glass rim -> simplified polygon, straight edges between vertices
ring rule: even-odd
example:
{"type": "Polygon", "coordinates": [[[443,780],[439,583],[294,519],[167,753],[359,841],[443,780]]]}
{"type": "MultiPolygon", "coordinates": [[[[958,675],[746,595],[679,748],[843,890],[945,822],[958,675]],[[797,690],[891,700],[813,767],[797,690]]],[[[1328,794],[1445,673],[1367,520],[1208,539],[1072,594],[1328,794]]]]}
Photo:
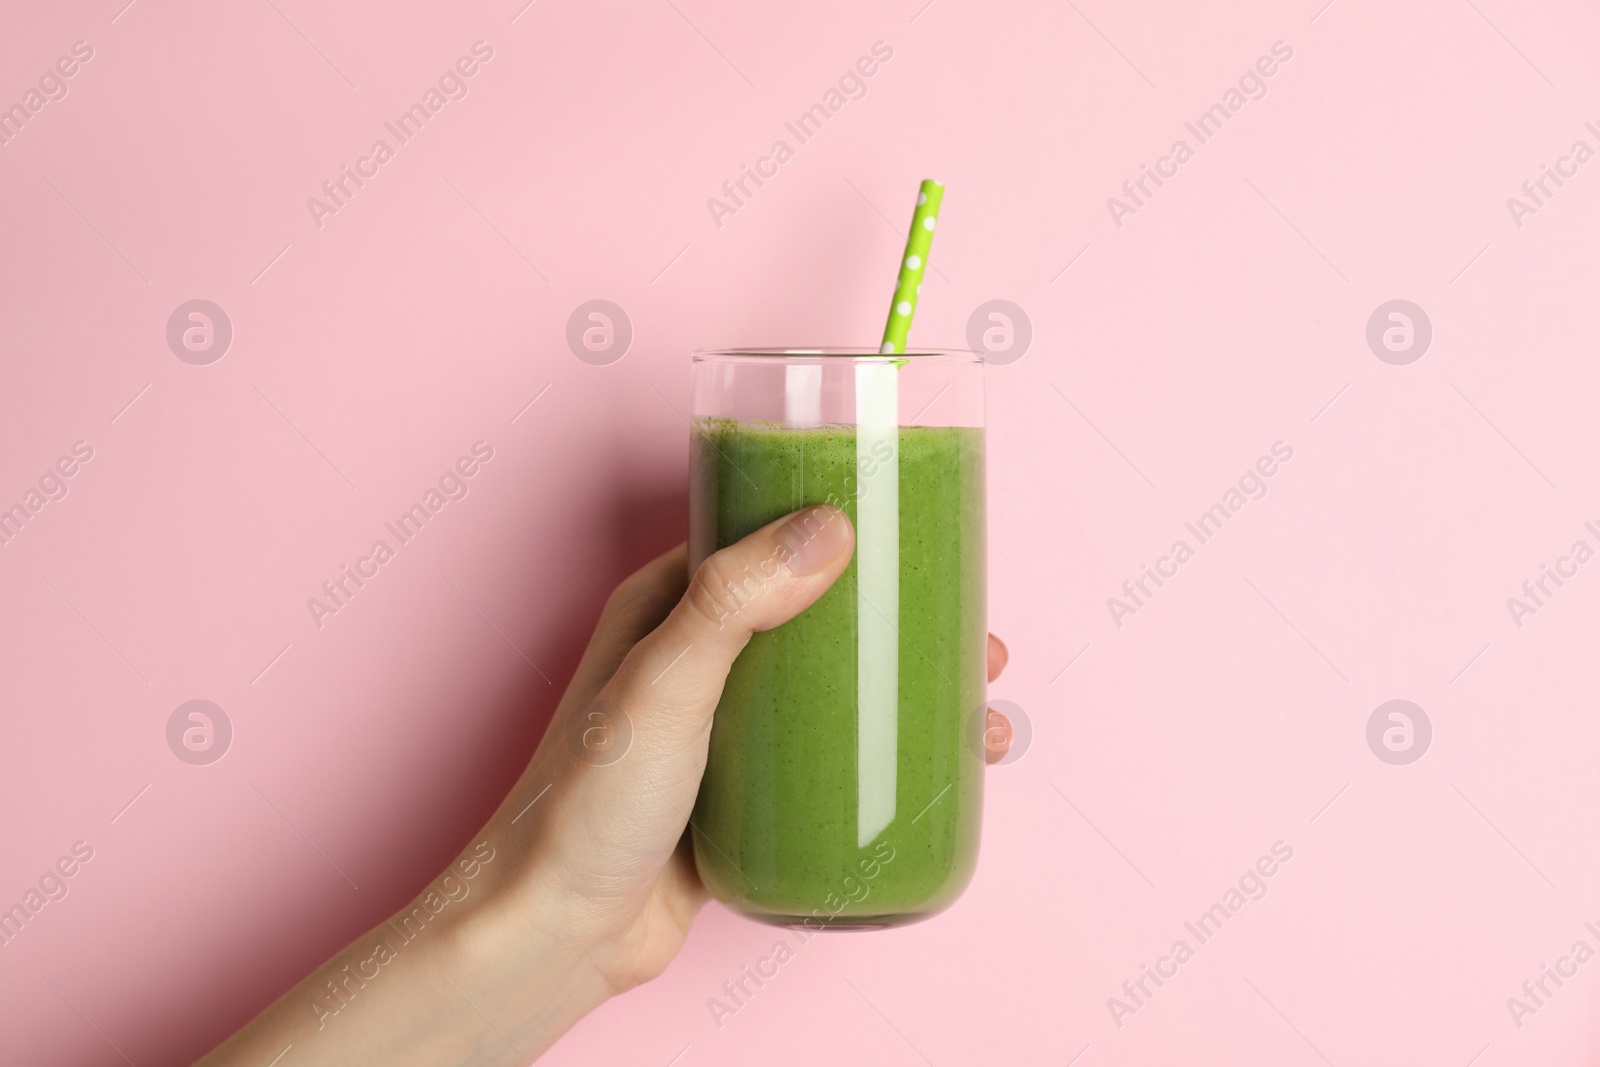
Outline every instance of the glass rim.
{"type": "Polygon", "coordinates": [[[902,353],[887,354],[874,350],[877,346],[830,346],[792,347],[750,346],[751,347],[695,349],[691,354],[695,362],[727,363],[806,362],[825,363],[850,361],[868,363],[885,363],[896,360],[907,359],[923,365],[945,365],[980,364],[984,362],[983,352],[961,348],[918,348],[902,353]]]}

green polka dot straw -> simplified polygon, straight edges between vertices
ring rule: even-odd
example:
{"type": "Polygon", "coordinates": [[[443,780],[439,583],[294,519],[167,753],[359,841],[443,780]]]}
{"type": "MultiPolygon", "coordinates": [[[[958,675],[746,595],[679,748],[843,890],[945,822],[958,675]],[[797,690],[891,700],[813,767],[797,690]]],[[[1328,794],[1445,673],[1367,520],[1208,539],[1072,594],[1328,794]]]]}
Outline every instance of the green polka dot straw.
{"type": "Polygon", "coordinates": [[[908,334],[914,314],[944,190],[942,183],[932,180],[923,180],[920,186],[919,193],[880,350],[884,354],[905,353],[908,334]]]}

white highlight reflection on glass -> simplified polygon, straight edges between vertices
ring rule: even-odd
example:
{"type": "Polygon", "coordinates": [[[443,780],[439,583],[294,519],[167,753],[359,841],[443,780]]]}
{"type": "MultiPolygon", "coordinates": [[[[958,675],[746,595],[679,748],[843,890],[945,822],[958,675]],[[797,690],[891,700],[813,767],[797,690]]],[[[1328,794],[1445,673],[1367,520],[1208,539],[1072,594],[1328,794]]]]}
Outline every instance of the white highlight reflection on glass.
{"type": "Polygon", "coordinates": [[[898,386],[898,367],[892,362],[860,362],[856,368],[856,423],[857,497],[856,544],[858,639],[858,847],[866,847],[888,826],[895,816],[897,786],[899,570],[898,386]]]}
{"type": "Polygon", "coordinates": [[[818,426],[822,419],[823,367],[819,365],[790,364],[784,368],[784,422],[792,426],[818,426]]]}

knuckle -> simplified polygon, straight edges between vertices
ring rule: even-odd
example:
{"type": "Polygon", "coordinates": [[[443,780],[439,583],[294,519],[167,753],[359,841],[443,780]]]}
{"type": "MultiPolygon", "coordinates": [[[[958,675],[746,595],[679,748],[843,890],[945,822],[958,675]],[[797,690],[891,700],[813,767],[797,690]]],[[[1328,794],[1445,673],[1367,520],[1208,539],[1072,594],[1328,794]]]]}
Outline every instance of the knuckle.
{"type": "Polygon", "coordinates": [[[610,594],[605,603],[602,614],[606,617],[615,618],[627,617],[639,609],[644,591],[637,574],[624,578],[610,594]]]}
{"type": "Polygon", "coordinates": [[[660,623],[671,608],[681,587],[650,568],[644,568],[621,580],[607,599],[601,613],[601,625],[616,628],[636,639],[660,623]]]}
{"type": "Polygon", "coordinates": [[[649,630],[650,624],[641,598],[624,583],[615,590],[606,601],[596,626],[596,631],[633,641],[649,630]]]}
{"type": "Polygon", "coordinates": [[[737,588],[735,580],[740,571],[723,552],[717,552],[708,557],[701,563],[689,585],[685,598],[686,604],[696,615],[720,629],[726,625],[726,620],[738,611],[737,602],[732,594],[737,588]]]}

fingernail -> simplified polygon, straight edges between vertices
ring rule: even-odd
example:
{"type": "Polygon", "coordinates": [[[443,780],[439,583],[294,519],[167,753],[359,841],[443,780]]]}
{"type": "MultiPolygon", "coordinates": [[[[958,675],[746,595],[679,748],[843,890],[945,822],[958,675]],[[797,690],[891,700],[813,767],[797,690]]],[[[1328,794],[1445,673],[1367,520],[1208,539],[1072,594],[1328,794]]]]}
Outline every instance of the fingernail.
{"type": "Polygon", "coordinates": [[[802,576],[814,573],[824,568],[850,549],[853,542],[853,531],[843,511],[825,507],[814,507],[791,516],[777,531],[777,538],[785,565],[793,575],[802,576]]]}

